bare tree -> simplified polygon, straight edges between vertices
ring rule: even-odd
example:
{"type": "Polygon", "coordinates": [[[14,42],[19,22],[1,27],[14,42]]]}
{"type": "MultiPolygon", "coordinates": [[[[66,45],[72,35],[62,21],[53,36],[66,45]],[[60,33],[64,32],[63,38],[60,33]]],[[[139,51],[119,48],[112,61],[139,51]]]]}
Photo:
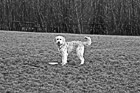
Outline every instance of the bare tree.
{"type": "MultiPolygon", "coordinates": [[[[13,22],[17,22],[21,27],[24,26],[20,24],[28,22],[29,23],[34,23],[38,25],[38,28],[42,28],[42,31],[53,32],[60,32],[81,33],[102,34],[107,34],[136,35],[140,35],[140,5],[140,1],[138,0],[1,0],[0,3],[0,29],[4,29],[7,30],[12,28],[11,24],[13,24],[13,22]]],[[[36,30],[39,31],[41,30],[36,30]]]]}

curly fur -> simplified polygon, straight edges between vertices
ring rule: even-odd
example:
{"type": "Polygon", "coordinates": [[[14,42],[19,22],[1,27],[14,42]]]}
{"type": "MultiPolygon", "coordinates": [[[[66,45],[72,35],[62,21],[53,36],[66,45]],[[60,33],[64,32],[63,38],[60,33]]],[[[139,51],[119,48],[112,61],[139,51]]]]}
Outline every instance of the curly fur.
{"type": "Polygon", "coordinates": [[[55,36],[56,43],[58,47],[58,51],[59,51],[62,57],[62,65],[65,65],[67,63],[67,59],[68,55],[72,50],[76,49],[77,56],[78,56],[81,61],[81,64],[84,64],[84,56],[83,58],[84,50],[84,46],[88,46],[91,45],[91,38],[89,37],[85,37],[86,40],[88,40],[84,42],[80,41],[76,41],[66,42],[65,37],[61,36],[57,36],[56,38],[55,36]]]}

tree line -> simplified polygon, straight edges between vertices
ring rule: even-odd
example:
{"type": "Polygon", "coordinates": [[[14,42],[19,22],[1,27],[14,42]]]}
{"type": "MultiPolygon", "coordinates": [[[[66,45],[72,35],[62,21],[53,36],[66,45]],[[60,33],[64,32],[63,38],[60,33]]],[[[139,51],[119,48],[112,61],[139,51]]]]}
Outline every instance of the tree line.
{"type": "Polygon", "coordinates": [[[116,35],[114,34],[121,35],[140,35],[140,0],[0,0],[0,29],[5,30],[16,30],[44,32],[71,33],[77,33],[84,34],[82,33],[91,34],[105,34],[116,35]]]}

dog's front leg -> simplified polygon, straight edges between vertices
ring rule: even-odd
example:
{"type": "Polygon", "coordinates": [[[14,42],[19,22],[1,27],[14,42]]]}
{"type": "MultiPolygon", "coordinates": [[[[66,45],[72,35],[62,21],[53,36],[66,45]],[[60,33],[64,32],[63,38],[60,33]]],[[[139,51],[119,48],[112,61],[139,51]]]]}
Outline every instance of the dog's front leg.
{"type": "Polygon", "coordinates": [[[67,58],[68,54],[65,52],[63,52],[62,57],[62,65],[65,65],[67,62],[67,58]]]}

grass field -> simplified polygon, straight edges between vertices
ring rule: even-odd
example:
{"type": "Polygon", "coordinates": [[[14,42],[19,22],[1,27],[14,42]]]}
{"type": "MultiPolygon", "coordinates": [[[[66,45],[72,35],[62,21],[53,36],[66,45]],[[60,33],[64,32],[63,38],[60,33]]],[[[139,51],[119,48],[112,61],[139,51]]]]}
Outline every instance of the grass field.
{"type": "Polygon", "coordinates": [[[58,52],[54,42],[55,35],[64,35],[67,40],[85,40],[82,38],[86,35],[63,34],[43,33],[10,32],[6,32],[0,31],[0,93],[140,93],[140,37],[110,36],[102,36],[90,35],[93,42],[91,46],[85,48],[85,55],[84,53],[85,60],[85,64],[80,66],[80,60],[77,58],[75,53],[72,53],[68,58],[68,63],[64,66],[60,65],[61,61],[61,57],[58,52]],[[49,65],[48,62],[58,62],[58,65],[49,65]]]}

